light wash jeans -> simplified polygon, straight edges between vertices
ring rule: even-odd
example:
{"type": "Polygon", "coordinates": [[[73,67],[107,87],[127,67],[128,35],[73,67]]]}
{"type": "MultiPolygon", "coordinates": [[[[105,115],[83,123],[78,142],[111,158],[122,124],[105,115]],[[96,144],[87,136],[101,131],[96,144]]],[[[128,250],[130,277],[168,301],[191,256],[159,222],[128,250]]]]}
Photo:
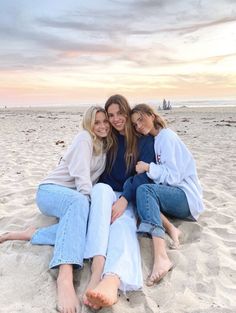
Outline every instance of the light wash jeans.
{"type": "Polygon", "coordinates": [[[38,206],[40,210],[44,215],[57,217],[60,221],[58,223],[50,226],[38,229],[34,234],[31,240],[31,244],[44,245],[54,245],[54,254],[49,266],[51,269],[62,264],[72,264],[76,266],[83,266],[83,261],[85,246],[86,232],[89,209],[89,202],[88,198],[76,190],[54,184],[41,184],[38,189],[36,200],[38,206]]]}
{"type": "Polygon", "coordinates": [[[177,187],[170,186],[158,184],[145,184],[138,187],[136,196],[138,216],[139,215],[141,222],[138,228],[138,232],[143,233],[148,233],[154,236],[164,238],[165,230],[163,226],[160,213],[173,217],[184,219],[191,216],[187,199],[185,194],[183,190],[177,187]]]}
{"type": "Polygon", "coordinates": [[[93,258],[93,257],[98,255],[106,257],[107,253],[111,221],[112,204],[116,201],[117,198],[113,190],[109,185],[102,183],[98,183],[93,186],[91,193],[91,201],[89,215],[87,231],[86,240],[85,253],[84,258],[87,259],[93,258]]]}
{"type": "Polygon", "coordinates": [[[85,258],[89,258],[98,255],[104,255],[106,258],[103,275],[111,274],[115,274],[120,278],[121,282],[119,289],[125,292],[140,289],[142,286],[143,282],[140,251],[137,236],[136,218],[133,205],[129,203],[125,211],[120,217],[116,219],[114,223],[110,224],[111,216],[111,209],[113,204],[119,197],[121,193],[112,191],[114,190],[109,185],[102,183],[97,183],[93,188],[91,195],[91,202],[85,253],[85,258]]]}

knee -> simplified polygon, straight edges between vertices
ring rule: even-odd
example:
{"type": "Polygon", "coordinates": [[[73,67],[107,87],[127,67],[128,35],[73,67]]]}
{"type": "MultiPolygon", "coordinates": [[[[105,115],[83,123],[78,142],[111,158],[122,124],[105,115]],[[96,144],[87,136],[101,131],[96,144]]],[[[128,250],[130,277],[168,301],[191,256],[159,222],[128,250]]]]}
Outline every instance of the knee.
{"type": "Polygon", "coordinates": [[[108,191],[110,192],[114,190],[107,184],[103,183],[98,183],[94,185],[92,189],[92,192],[104,192],[102,191],[106,192],[108,191]]]}
{"type": "Polygon", "coordinates": [[[71,201],[72,207],[78,208],[79,207],[87,209],[89,209],[89,200],[88,196],[84,195],[79,192],[78,192],[71,197],[71,201]],[[73,205],[74,203],[74,207],[73,205]]]}
{"type": "Polygon", "coordinates": [[[148,184],[142,184],[144,185],[140,185],[137,189],[136,194],[136,198],[143,199],[144,196],[148,190],[148,184]]]}
{"type": "Polygon", "coordinates": [[[142,184],[144,185],[140,185],[137,189],[137,193],[135,194],[141,198],[145,196],[145,195],[154,196],[152,195],[156,194],[155,184],[142,184]]]}
{"type": "Polygon", "coordinates": [[[105,195],[106,199],[108,197],[114,197],[114,192],[112,188],[107,184],[102,183],[98,183],[93,186],[91,194],[91,198],[95,198],[96,199],[98,197],[100,199],[104,197],[105,195]]]}

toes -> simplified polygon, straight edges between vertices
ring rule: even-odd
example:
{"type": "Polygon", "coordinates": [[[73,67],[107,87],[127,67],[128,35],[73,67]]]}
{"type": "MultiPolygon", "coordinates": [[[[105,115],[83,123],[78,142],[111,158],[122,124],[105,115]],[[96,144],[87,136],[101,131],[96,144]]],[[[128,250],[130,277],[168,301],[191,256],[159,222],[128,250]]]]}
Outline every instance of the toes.
{"type": "Polygon", "coordinates": [[[153,274],[151,274],[148,278],[146,282],[147,286],[153,286],[156,282],[156,280],[157,282],[159,278],[159,274],[157,273],[153,274]]]}
{"type": "Polygon", "coordinates": [[[150,287],[154,285],[154,281],[149,278],[146,280],[146,284],[149,288],[150,287]]]}
{"type": "Polygon", "coordinates": [[[158,284],[167,274],[169,271],[173,270],[173,269],[175,266],[172,262],[170,266],[166,271],[164,271],[161,273],[154,273],[149,276],[146,282],[146,285],[149,286],[153,286],[154,284],[158,284]]]}
{"type": "Polygon", "coordinates": [[[155,283],[159,281],[160,274],[159,276],[158,272],[157,274],[150,275],[147,280],[146,283],[147,287],[148,285],[149,287],[154,285],[155,283]]]}
{"type": "Polygon", "coordinates": [[[60,313],[63,313],[63,307],[59,305],[56,306],[56,311],[60,313]]]}
{"type": "Polygon", "coordinates": [[[7,240],[7,239],[9,232],[6,232],[1,235],[0,236],[0,243],[2,243],[7,240]]]}
{"type": "Polygon", "coordinates": [[[177,250],[180,249],[180,242],[176,241],[172,242],[169,246],[169,248],[173,250],[177,250]]]}

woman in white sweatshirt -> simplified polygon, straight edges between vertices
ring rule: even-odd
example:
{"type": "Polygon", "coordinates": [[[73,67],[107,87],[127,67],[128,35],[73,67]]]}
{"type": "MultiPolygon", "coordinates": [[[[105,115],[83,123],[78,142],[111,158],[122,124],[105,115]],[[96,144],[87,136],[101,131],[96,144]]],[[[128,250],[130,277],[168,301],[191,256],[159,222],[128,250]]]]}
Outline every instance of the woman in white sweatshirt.
{"type": "Polygon", "coordinates": [[[132,109],[131,116],[132,122],[137,132],[144,135],[151,134],[154,138],[154,147],[156,159],[156,163],[146,163],[141,161],[136,164],[136,172],[141,173],[146,172],[149,178],[153,180],[155,184],[149,184],[141,185],[137,190],[136,196],[138,213],[141,222],[137,232],[144,233],[148,233],[152,236],[154,251],[154,263],[152,271],[147,281],[147,285],[151,286],[155,283],[159,282],[173,266],[166,252],[164,237],[164,229],[161,217],[161,213],[175,218],[196,220],[204,209],[202,198],[202,190],[198,178],[194,159],[191,153],[176,133],[166,127],[165,121],[146,104],[139,104],[132,109]]]}
{"type": "MultiPolygon", "coordinates": [[[[24,231],[6,233],[0,236],[0,243],[9,240],[31,240],[31,244],[48,245],[54,245],[54,250],[53,257],[49,266],[51,268],[59,268],[59,272],[57,280],[58,304],[58,310],[62,313],[74,313],[79,312],[79,301],[76,295],[73,283],[73,267],[82,267],[86,242],[86,232],[89,213],[90,201],[90,195],[92,188],[105,168],[106,154],[112,143],[109,123],[107,117],[106,111],[101,107],[93,106],[88,109],[84,115],[82,124],[83,129],[75,138],[58,165],[39,185],[36,197],[37,204],[41,212],[46,215],[58,218],[58,223],[45,227],[37,229],[31,227],[24,231]]],[[[96,262],[96,256],[93,261],[96,262]]]]}

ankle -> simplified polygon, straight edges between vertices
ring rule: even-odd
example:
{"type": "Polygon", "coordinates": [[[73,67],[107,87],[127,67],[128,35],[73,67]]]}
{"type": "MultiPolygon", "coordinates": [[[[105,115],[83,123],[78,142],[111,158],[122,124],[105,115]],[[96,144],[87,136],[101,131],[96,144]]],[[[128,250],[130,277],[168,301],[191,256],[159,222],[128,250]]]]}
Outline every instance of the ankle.
{"type": "Polygon", "coordinates": [[[59,269],[59,273],[57,278],[57,282],[73,282],[73,269],[72,265],[68,264],[62,264],[64,265],[60,265],[59,269]]]}
{"type": "Polygon", "coordinates": [[[110,273],[106,273],[108,274],[105,274],[102,280],[106,283],[107,283],[111,286],[118,289],[120,285],[120,279],[118,275],[116,274],[110,273]]]}
{"type": "Polygon", "coordinates": [[[91,267],[91,271],[96,271],[98,267],[99,268],[103,268],[103,267],[105,263],[105,257],[103,256],[98,255],[94,257],[92,263],[91,267]]]}
{"type": "Polygon", "coordinates": [[[105,257],[101,256],[95,256],[93,259],[93,261],[91,267],[91,273],[93,277],[99,277],[100,280],[102,274],[105,262],[105,257]]]}

